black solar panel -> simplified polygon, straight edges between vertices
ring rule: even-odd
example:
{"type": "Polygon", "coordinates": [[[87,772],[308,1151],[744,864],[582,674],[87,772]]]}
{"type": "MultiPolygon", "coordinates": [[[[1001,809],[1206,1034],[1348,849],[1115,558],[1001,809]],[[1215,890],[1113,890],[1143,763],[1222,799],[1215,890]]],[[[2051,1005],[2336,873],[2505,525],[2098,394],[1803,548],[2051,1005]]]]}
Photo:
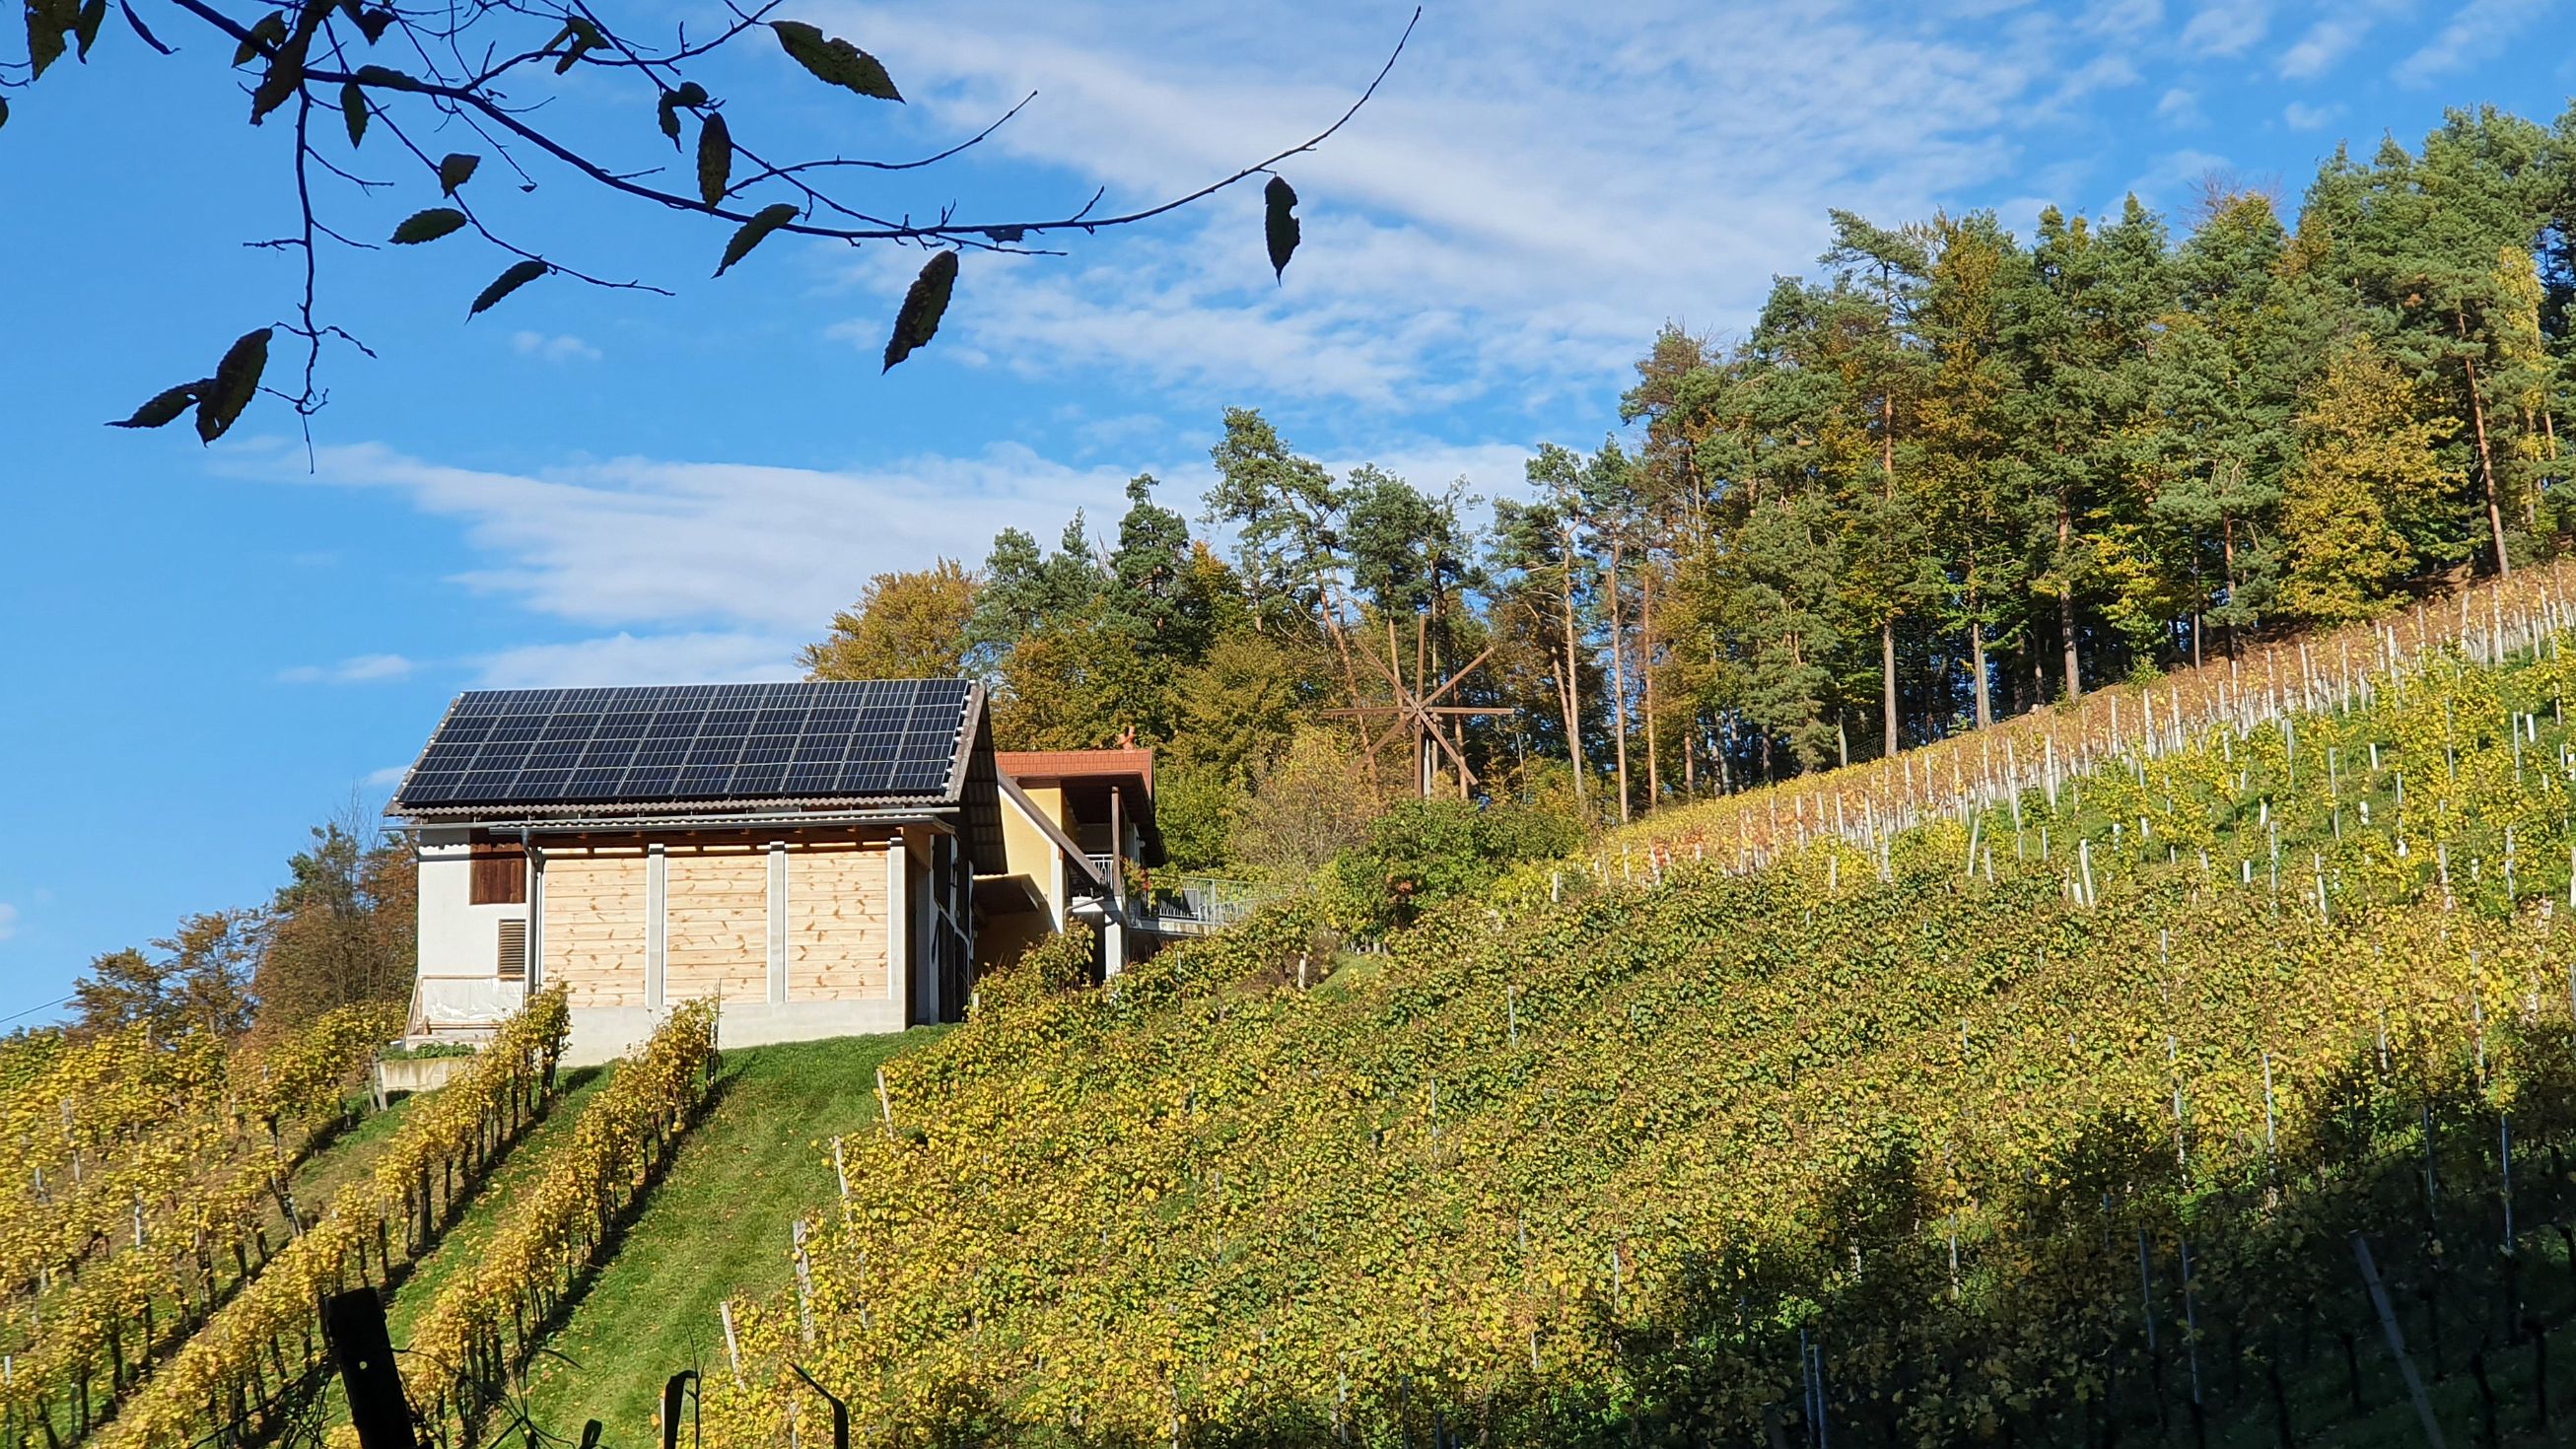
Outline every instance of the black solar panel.
{"type": "Polygon", "coordinates": [[[551,808],[706,801],[950,797],[960,785],[951,779],[973,686],[957,679],[706,686],[475,691],[459,696],[406,779],[392,808],[397,812],[485,807],[551,808]]]}

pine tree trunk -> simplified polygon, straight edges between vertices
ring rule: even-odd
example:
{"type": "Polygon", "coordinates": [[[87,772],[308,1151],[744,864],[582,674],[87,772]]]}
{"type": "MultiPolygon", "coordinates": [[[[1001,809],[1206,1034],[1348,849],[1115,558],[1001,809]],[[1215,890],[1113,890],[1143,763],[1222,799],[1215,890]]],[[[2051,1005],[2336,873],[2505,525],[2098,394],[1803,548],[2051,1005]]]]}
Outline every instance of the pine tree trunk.
{"type": "Polygon", "coordinates": [[[2234,595],[2237,585],[2236,577],[2232,513],[2222,513],[2222,550],[2225,581],[2231,612],[2231,621],[2226,627],[2226,652],[2232,661],[2237,655],[2237,626],[2232,620],[2234,613],[2234,595]]]}
{"type": "MultiPolygon", "coordinates": [[[[2485,504],[2491,531],[2491,543],[2498,579],[2509,579],[2511,570],[2506,545],[2500,498],[2474,358],[2464,354],[2462,359],[2467,380],[2474,435],[2480,461],[2485,504]]],[[[2455,310],[2455,317],[2461,337],[2466,338],[2464,317],[2455,310]]]]}
{"type": "Polygon", "coordinates": [[[1570,763],[1573,769],[1577,804],[1582,805],[1586,798],[1586,773],[1580,725],[1578,627],[1575,604],[1573,575],[1575,555],[1571,524],[1564,531],[1563,580],[1565,675],[1562,696],[1565,711],[1570,763]]]}
{"type": "Polygon", "coordinates": [[[1661,799],[1659,766],[1658,721],[1655,692],[1653,603],[1654,569],[1650,553],[1640,569],[1641,605],[1638,656],[1643,695],[1643,725],[1647,754],[1648,808],[1653,809],[1661,799]]]}
{"type": "Polygon", "coordinates": [[[1627,743],[1628,728],[1619,575],[1620,541],[1614,535],[1610,552],[1607,579],[1607,604],[1612,676],[1612,696],[1615,760],[1620,821],[1624,824],[1630,820],[1630,792],[1627,743]]]}
{"type": "MultiPolygon", "coordinates": [[[[2081,697],[2080,671],[2075,626],[2071,576],[2061,576],[2058,594],[2058,611],[2062,642],[2066,700],[2071,702],[2081,697]]],[[[2071,531],[2071,510],[2061,494],[2057,528],[2059,561],[2062,573],[2069,573],[2066,567],[2071,531]]]]}
{"type": "Polygon", "coordinates": [[[1900,747],[1896,674],[1897,670],[1897,655],[1893,615],[1881,621],[1881,650],[1883,710],[1883,756],[1892,757],[1900,747]]]}
{"type": "Polygon", "coordinates": [[[1990,696],[1989,671],[1981,620],[1975,617],[1976,597],[1972,592],[1969,598],[1970,614],[1969,635],[1974,688],[1975,724],[1981,729],[1989,726],[1993,721],[1990,696]]]}

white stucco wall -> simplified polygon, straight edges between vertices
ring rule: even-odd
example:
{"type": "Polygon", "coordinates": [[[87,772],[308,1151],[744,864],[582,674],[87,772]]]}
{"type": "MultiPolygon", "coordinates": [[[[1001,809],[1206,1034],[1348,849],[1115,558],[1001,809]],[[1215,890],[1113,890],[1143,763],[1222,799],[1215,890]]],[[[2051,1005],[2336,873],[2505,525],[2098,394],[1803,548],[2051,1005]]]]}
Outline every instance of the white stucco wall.
{"type": "Polygon", "coordinates": [[[467,831],[461,828],[424,827],[418,835],[419,976],[493,976],[497,974],[500,923],[528,919],[526,904],[470,905],[471,869],[467,831]]]}

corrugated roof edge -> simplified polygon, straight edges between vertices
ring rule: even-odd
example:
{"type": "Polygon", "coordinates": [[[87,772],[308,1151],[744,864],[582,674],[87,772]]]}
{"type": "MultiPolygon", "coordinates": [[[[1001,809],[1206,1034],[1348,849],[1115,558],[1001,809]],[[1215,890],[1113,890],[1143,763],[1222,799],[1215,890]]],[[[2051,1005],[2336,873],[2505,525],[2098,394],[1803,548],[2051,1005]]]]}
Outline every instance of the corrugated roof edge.
{"type": "Polygon", "coordinates": [[[465,697],[465,691],[453,695],[411,763],[404,768],[403,775],[388,798],[382,813],[386,817],[413,818],[419,811],[399,809],[399,804],[421,762],[426,756],[430,745],[439,738],[465,697]]]}

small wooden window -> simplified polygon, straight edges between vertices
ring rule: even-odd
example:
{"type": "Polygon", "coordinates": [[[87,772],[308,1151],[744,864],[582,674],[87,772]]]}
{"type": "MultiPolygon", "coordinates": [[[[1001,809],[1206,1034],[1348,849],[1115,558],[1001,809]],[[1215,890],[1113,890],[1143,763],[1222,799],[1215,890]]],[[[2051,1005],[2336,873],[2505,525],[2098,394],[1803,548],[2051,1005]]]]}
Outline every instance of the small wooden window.
{"type": "Polygon", "coordinates": [[[527,924],[524,920],[514,919],[500,922],[498,942],[497,976],[507,979],[524,979],[526,973],[527,951],[527,924]]]}
{"type": "Polygon", "coordinates": [[[470,905],[523,904],[527,901],[524,851],[518,845],[476,844],[471,849],[470,905]]]}

